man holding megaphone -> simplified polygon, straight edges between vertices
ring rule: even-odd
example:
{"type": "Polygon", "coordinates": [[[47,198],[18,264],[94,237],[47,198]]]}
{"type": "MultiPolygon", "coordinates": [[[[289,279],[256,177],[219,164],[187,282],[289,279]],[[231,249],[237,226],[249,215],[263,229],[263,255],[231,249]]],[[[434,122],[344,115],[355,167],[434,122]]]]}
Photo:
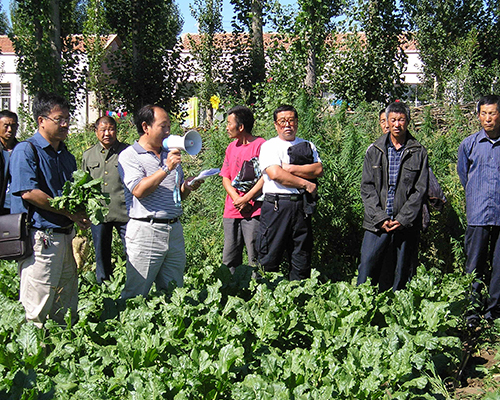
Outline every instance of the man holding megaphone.
{"type": "Polygon", "coordinates": [[[140,295],[147,296],[154,281],[158,290],[166,289],[170,282],[174,281],[179,287],[183,285],[183,276],[186,260],[183,232],[179,219],[182,209],[180,201],[186,198],[192,190],[196,190],[200,186],[201,180],[190,184],[185,180],[181,165],[181,154],[179,148],[165,150],[163,143],[170,133],[170,120],[166,110],[154,105],[146,105],[136,114],[135,123],[140,137],[134,144],[122,152],[119,157],[119,171],[124,185],[126,205],[130,219],[126,229],[127,279],[121,297],[125,299],[140,295]]]}

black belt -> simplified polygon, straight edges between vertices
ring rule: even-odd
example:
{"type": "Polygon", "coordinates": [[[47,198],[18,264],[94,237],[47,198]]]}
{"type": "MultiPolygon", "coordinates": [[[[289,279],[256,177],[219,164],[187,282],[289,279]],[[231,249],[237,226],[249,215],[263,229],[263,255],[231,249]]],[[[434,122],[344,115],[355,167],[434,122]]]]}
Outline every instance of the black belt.
{"type": "Polygon", "coordinates": [[[153,223],[173,224],[179,221],[179,218],[177,217],[172,219],[168,219],[148,218],[131,218],[135,220],[153,223]]]}
{"type": "Polygon", "coordinates": [[[40,231],[42,231],[51,230],[52,232],[57,233],[66,234],[70,234],[73,230],[73,225],[68,227],[62,228],[48,228],[44,229],[40,228],[33,228],[40,231]]]}
{"type": "Polygon", "coordinates": [[[265,194],[265,198],[264,196],[265,201],[273,203],[276,201],[282,200],[295,201],[302,201],[302,194],[265,194]]]}

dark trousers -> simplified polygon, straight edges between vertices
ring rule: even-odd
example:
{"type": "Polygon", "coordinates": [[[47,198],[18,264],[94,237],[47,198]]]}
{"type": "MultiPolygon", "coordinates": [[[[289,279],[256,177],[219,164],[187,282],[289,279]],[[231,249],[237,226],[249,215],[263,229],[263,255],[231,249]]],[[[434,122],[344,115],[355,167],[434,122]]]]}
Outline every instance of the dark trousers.
{"type": "Polygon", "coordinates": [[[500,226],[468,226],[466,231],[465,240],[465,249],[467,257],[466,268],[466,273],[471,273],[475,271],[478,280],[473,283],[473,291],[478,299],[482,284],[488,284],[487,273],[487,265],[488,259],[491,263],[491,277],[489,280],[489,297],[485,312],[485,318],[496,318],[500,317],[500,308],[499,306],[500,296],[500,226]]]}
{"type": "Polygon", "coordinates": [[[105,280],[109,280],[111,275],[112,275],[113,269],[111,262],[111,252],[113,228],[115,228],[119,234],[124,248],[124,255],[125,253],[125,235],[127,223],[117,222],[109,222],[96,225],[92,225],[91,229],[95,251],[96,263],[96,278],[98,283],[100,284],[105,280]]]}
{"type": "Polygon", "coordinates": [[[364,237],[361,250],[361,261],[358,270],[358,277],[357,284],[359,285],[365,282],[369,276],[375,286],[377,283],[381,292],[391,288],[395,291],[404,288],[411,277],[415,272],[414,270],[417,264],[418,248],[420,233],[419,228],[413,227],[399,230],[391,233],[366,231],[364,237]]]}
{"type": "Polygon", "coordinates": [[[257,240],[258,256],[259,262],[267,272],[278,272],[285,250],[287,253],[287,257],[290,267],[289,280],[302,280],[310,277],[311,267],[311,255],[313,242],[312,233],[311,217],[306,217],[304,212],[302,198],[300,201],[282,200],[280,199],[278,203],[278,209],[275,211],[275,204],[267,201],[263,202],[261,210],[259,233],[257,240]]]}

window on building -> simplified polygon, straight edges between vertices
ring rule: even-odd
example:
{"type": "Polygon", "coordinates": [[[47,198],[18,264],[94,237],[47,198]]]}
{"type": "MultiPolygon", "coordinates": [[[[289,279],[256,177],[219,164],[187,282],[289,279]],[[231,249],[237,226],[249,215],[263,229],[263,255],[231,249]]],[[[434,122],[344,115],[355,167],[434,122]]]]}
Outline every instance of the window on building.
{"type": "Polygon", "coordinates": [[[10,83],[1,83],[0,86],[0,93],[1,109],[4,110],[10,110],[11,104],[11,87],[10,83]]]}

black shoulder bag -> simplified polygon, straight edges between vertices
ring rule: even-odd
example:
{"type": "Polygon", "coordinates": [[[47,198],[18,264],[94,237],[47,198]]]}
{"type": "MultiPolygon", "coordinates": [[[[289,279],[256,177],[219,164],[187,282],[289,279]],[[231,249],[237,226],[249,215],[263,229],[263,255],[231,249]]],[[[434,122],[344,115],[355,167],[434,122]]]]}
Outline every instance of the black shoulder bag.
{"type": "MultiPolygon", "coordinates": [[[[33,250],[29,230],[31,223],[31,219],[34,213],[33,206],[28,203],[28,213],[9,214],[0,216],[0,259],[5,260],[19,260],[30,256],[33,250]]],[[[30,144],[34,153],[37,170],[39,166],[39,158],[38,153],[32,142],[25,141],[30,144]]]]}

